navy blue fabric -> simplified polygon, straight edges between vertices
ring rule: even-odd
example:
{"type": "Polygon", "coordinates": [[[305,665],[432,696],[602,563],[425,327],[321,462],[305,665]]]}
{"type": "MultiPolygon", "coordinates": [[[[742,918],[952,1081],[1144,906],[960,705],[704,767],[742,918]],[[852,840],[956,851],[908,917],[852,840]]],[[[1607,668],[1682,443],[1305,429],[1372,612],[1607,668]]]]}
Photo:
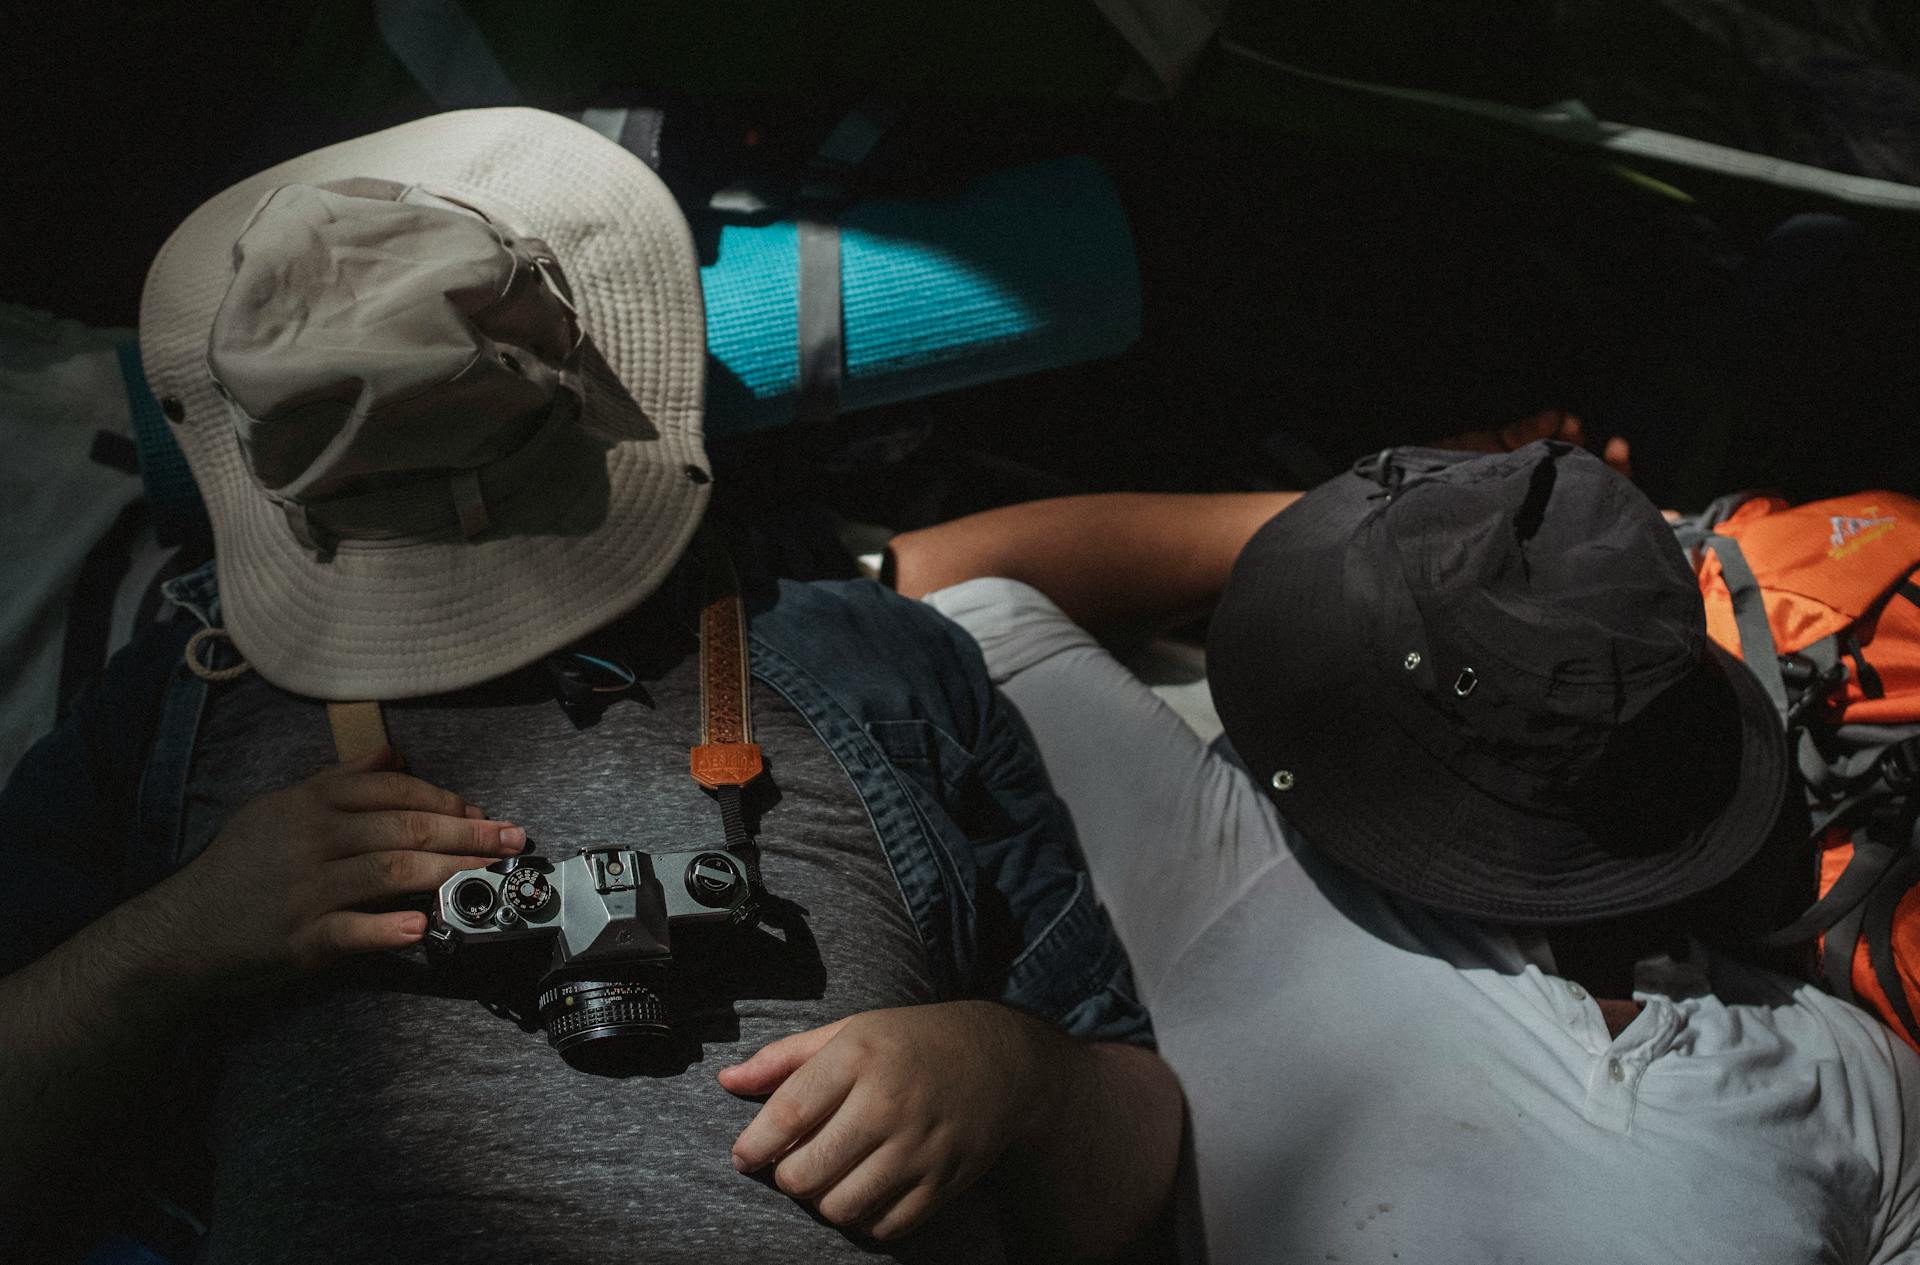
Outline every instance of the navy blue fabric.
{"type": "MultiPolygon", "coordinates": [[[[1083,1038],[1150,1044],[1149,1021],[1134,995],[1127,959],[1089,887],[1066,808],[1051,793],[1038,757],[1012,709],[996,694],[972,638],[936,612],[869,581],[782,583],[749,602],[753,673],[789,700],[838,758],[865,803],[944,997],[996,999],[1056,1022],[1083,1038]]],[[[0,906],[0,974],[25,964],[181,865],[181,810],[197,732],[210,687],[180,666],[186,640],[204,621],[218,619],[212,564],[169,585],[170,596],[196,610],[149,629],[114,657],[102,681],[82,696],[58,729],[26,754],[0,797],[0,868],[10,875],[0,906]]]]}
{"type": "MultiPolygon", "coordinates": [[[[181,665],[181,650],[192,629],[177,621],[140,635],[112,658],[102,676],[79,692],[57,729],[22,756],[0,796],[0,867],[12,875],[0,897],[0,975],[24,965],[134,893],[125,884],[124,865],[144,848],[135,839],[138,801],[148,750],[154,747],[165,696],[175,675],[200,684],[181,665]]],[[[163,845],[149,836],[144,847],[163,845]]]]}

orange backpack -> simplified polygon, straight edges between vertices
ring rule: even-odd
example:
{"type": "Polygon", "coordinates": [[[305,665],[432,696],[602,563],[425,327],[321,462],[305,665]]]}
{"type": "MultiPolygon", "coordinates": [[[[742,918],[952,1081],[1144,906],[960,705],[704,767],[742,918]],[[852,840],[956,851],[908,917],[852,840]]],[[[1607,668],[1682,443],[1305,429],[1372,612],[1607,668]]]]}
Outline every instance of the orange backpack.
{"type": "Polygon", "coordinates": [[[1920,803],[1914,790],[1920,769],[1920,575],[1920,501],[1893,493],[1870,492],[1792,507],[1776,497],[1741,495],[1723,499],[1675,528],[1696,563],[1710,637],[1745,660],[1782,714],[1812,817],[1819,898],[1801,917],[1762,940],[1772,948],[1818,941],[1819,974],[1826,989],[1871,1010],[1920,1051],[1920,803]]]}

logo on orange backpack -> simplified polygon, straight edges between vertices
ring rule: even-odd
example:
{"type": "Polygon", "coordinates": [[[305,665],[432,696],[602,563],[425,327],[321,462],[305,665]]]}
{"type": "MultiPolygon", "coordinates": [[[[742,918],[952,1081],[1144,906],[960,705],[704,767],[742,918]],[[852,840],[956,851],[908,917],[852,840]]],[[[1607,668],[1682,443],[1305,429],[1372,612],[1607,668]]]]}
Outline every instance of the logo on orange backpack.
{"type": "MultiPolygon", "coordinates": [[[[1832,528],[1829,558],[1838,558],[1853,552],[1869,541],[1890,532],[1898,521],[1891,515],[1876,517],[1853,517],[1834,515],[1829,518],[1832,528]]],[[[1869,505],[1863,507],[1866,514],[1873,515],[1879,506],[1869,505]]]]}

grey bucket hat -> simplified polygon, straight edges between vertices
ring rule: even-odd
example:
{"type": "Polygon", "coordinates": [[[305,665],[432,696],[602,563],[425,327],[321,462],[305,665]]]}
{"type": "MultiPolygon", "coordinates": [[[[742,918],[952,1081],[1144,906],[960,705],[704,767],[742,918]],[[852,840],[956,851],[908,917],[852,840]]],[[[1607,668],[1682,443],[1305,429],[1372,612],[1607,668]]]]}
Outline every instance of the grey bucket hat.
{"type": "Polygon", "coordinates": [[[599,625],[651,594],[684,551],[704,509],[709,483],[701,435],[705,346],[696,257],[686,221],[655,174],[619,146],[567,118],[523,108],[441,114],[295,158],[226,190],[197,209],[166,242],[149,273],[141,311],[142,360],[211,512],[226,629],[241,652],[274,685],[319,699],[392,699],[454,690],[518,668],[599,625]]]}

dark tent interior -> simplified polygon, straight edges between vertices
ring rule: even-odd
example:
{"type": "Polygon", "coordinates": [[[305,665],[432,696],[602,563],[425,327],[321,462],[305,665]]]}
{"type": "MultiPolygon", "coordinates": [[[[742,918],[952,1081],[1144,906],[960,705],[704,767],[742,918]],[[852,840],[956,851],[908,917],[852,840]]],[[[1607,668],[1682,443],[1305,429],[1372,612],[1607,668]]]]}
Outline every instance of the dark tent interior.
{"type": "MultiPolygon", "coordinates": [[[[1920,8],[1888,0],[1360,0],[1336,5],[1218,0],[1218,24],[1169,67],[1151,65],[1111,14],[1131,6],[1072,0],[889,6],[861,0],[725,0],[634,4],[429,0],[15,4],[4,22],[9,240],[0,275],[1,424],[17,437],[35,401],[109,398],[125,425],[77,426],[89,470],[70,518],[20,523],[18,553],[50,559],[3,630],[19,681],[0,752],[8,768],[161,602],[158,586],[212,556],[211,527],[141,372],[138,332],[147,267],[181,220],[230,184],[309,151],[448,110],[521,104],[583,120],[652,166],[690,220],[708,291],[707,433],[717,518],[758,572],[800,580],[857,577],[887,536],[991,508],[1075,493],[1308,489],[1382,448],[1484,439],[1542,415],[1574,420],[1588,450],[1620,455],[1654,505],[1688,513],[1735,489],[1772,489],[1797,502],[1873,487],[1920,495],[1920,8]],[[754,319],[760,247],[812,217],[845,222],[846,268],[873,268],[873,338],[913,319],[954,322],[953,345],[848,355],[822,402],[784,324],[722,339],[725,302],[754,319]]],[[[118,1262],[90,1255],[102,1209],[87,1206],[38,1260],[118,1262]]],[[[106,1219],[150,1216],[136,1196],[106,1219]]]]}

